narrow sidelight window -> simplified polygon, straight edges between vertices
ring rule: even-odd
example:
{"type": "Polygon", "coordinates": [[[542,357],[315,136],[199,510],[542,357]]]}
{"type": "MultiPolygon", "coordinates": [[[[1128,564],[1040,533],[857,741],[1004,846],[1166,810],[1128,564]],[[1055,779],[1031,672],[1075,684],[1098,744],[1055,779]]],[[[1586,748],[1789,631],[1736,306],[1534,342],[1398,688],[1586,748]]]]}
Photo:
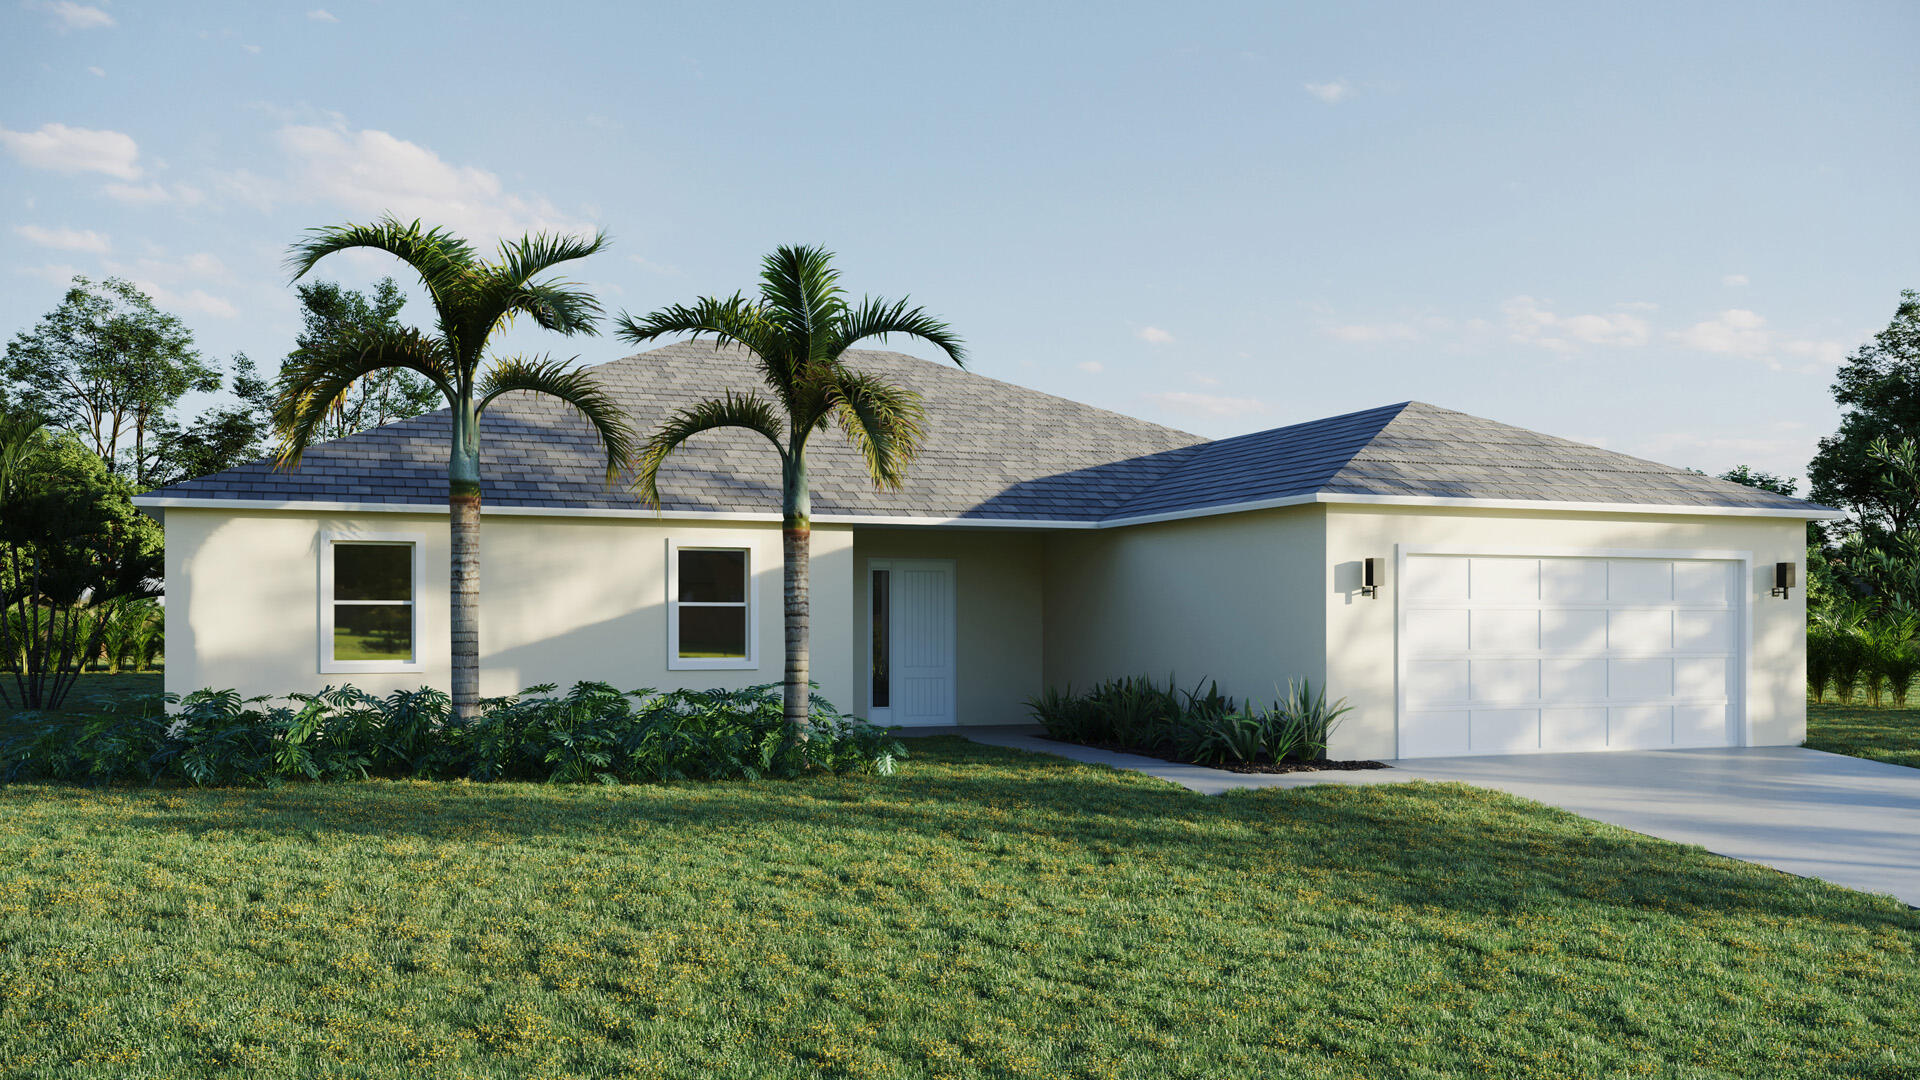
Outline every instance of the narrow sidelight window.
{"type": "Polygon", "coordinates": [[[673,579],[670,586],[670,660],[680,667],[751,667],[750,559],[747,548],[678,548],[673,550],[673,579]]]}
{"type": "Polygon", "coordinates": [[[331,540],[324,545],[323,558],[323,669],[334,671],[402,670],[416,666],[416,542],[408,541],[331,540]]]}
{"type": "Polygon", "coordinates": [[[872,648],[870,708],[890,708],[890,570],[872,570],[870,588],[872,606],[871,623],[872,648]]]}

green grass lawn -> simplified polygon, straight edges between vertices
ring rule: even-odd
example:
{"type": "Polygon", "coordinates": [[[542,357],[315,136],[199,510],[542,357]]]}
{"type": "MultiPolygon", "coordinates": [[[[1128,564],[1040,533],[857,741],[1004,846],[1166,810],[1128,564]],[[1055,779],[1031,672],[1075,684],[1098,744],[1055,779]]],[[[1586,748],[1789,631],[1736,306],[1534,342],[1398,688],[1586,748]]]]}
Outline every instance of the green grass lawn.
{"type": "Polygon", "coordinates": [[[1810,704],[1808,708],[1808,737],[1805,744],[1809,748],[1871,759],[1920,769],[1920,709],[1870,708],[1858,705],[1810,704]]]}
{"type": "Polygon", "coordinates": [[[0,1077],[939,1077],[1920,1076],[1920,918],[1899,904],[1667,844],[1484,790],[1425,784],[1315,788],[1202,797],[1138,776],[944,739],[922,741],[899,778],[610,788],[385,782],[258,791],[100,790],[38,784],[0,788],[0,1077]]]}

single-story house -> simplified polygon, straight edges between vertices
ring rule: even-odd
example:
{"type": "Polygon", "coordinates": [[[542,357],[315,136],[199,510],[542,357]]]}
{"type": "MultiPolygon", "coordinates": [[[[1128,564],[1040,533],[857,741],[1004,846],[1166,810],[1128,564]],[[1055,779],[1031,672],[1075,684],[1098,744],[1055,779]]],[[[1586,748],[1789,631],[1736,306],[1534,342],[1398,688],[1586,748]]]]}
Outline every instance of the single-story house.
{"type": "MultiPolygon", "coordinates": [[[[1799,743],[1804,735],[1804,597],[1776,587],[1776,574],[1803,561],[1805,522],[1834,512],[1798,500],[1414,401],[1212,441],[947,366],[877,350],[847,357],[924,395],[930,435],[902,490],[874,491],[851,448],[831,433],[813,441],[812,670],[824,696],[857,715],[900,726],[1024,722],[1026,699],[1045,688],[1137,673],[1212,681],[1237,699],[1269,699],[1300,676],[1352,705],[1329,750],[1342,758],[1799,743]]],[[[738,431],[701,436],[664,470],[658,512],[603,479],[603,460],[583,421],[555,402],[505,401],[485,418],[481,591],[482,694],[594,678],[627,688],[774,683],[782,669],[778,463],[759,437],[738,431]]],[[[274,694],[349,682],[373,691],[449,682],[445,468],[449,422],[442,411],[317,446],[294,472],[254,464],[154,491],[136,501],[165,517],[169,691],[213,687],[274,694]]],[[[645,431],[677,405],[758,382],[743,353],[706,344],[674,344],[591,368],[645,431]]]]}

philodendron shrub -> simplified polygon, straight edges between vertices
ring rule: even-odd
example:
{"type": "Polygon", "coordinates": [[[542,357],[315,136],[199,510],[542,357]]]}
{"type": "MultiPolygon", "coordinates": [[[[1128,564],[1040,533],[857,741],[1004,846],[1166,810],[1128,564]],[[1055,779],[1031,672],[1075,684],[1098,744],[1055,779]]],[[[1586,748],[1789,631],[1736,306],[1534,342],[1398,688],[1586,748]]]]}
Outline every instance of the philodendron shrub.
{"type": "Polygon", "coordinates": [[[0,780],[47,779],[95,782],[179,780],[202,786],[273,785],[290,780],[339,781],[375,777],[613,783],[638,781],[785,778],[812,772],[891,774],[906,751],[886,729],[843,715],[815,694],[807,739],[793,740],[783,719],[780,689],[772,684],[739,690],[621,691],[605,683],[581,682],[562,695],[550,684],[482,703],[480,714],[464,724],[453,716],[446,693],[428,688],[376,697],[349,686],[276,699],[206,689],[186,696],[157,695],[90,718],[22,715],[0,737],[0,780]]]}
{"type": "Polygon", "coordinates": [[[1179,760],[1206,764],[1308,762],[1325,760],[1329,735],[1349,709],[1344,699],[1328,704],[1323,690],[1316,691],[1306,679],[1290,681],[1284,694],[1271,704],[1238,706],[1210,681],[1182,691],[1170,675],[1165,686],[1139,676],[1107,680],[1081,693],[1051,687],[1028,701],[1030,713],[1053,738],[1074,742],[1128,747],[1179,760]]]}

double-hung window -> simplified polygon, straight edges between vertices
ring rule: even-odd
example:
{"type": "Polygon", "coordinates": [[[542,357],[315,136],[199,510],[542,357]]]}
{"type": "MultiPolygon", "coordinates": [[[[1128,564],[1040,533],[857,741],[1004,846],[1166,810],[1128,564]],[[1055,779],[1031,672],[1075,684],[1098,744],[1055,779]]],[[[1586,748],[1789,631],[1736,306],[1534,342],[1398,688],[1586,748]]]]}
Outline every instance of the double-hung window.
{"type": "Polygon", "coordinates": [[[419,648],[418,590],[422,558],[419,538],[381,534],[321,538],[320,668],[323,673],[421,671],[419,648]]]}
{"type": "Polygon", "coordinates": [[[752,614],[754,588],[752,583],[750,551],[742,547],[683,546],[668,543],[668,669],[751,669],[756,666],[752,614]]]}

